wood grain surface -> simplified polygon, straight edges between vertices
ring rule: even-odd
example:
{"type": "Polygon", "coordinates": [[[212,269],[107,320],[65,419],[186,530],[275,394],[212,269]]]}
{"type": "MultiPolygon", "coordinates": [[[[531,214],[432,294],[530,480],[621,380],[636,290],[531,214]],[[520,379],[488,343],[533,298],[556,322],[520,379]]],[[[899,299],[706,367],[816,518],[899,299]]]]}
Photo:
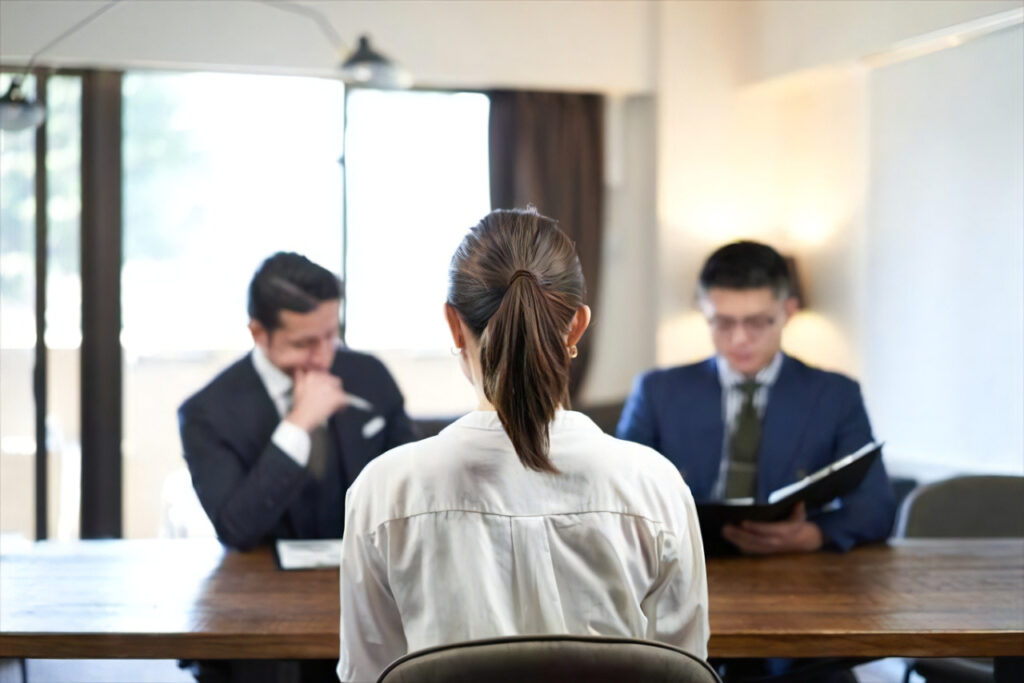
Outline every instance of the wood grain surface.
{"type": "Polygon", "coordinates": [[[718,558],[708,563],[712,656],[971,656],[1024,655],[1024,540],[963,540],[941,541],[905,540],[888,545],[862,547],[844,555],[824,553],[763,558],[718,558]]]}
{"type": "MultiPolygon", "coordinates": [[[[28,551],[0,556],[0,657],[77,658],[332,658],[338,653],[338,571],[332,570],[280,572],[268,548],[246,553],[224,551],[215,541],[85,541],[72,544],[36,543],[28,551]]],[[[1024,540],[956,540],[952,541],[910,541],[860,548],[846,555],[824,553],[765,558],[720,558],[708,562],[712,656],[1024,656],[1024,540]]]]}

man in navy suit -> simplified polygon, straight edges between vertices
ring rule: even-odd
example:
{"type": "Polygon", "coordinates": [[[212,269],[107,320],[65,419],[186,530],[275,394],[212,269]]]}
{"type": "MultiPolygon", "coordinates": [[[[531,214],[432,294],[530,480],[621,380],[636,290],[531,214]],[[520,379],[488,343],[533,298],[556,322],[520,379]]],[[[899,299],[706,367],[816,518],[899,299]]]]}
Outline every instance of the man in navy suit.
{"type": "Polygon", "coordinates": [[[341,285],[332,273],[296,253],[278,253],[266,260],[254,276],[249,289],[249,325],[255,345],[253,351],[234,363],[179,407],[180,432],[195,490],[222,543],[241,550],[282,538],[338,538],[343,534],[344,498],[347,488],[369,461],[382,452],[413,439],[413,430],[403,407],[403,397],[385,367],[375,358],[339,347],[338,326],[341,285]]]}
{"type": "MultiPolygon", "coordinates": [[[[699,363],[646,373],[637,378],[618,425],[617,436],[656,448],[679,468],[698,502],[748,496],[764,502],[771,491],[796,481],[854,451],[874,439],[857,382],[839,374],[812,368],[780,351],[783,326],[797,309],[785,260],[771,247],[746,240],[724,246],[710,256],[701,270],[698,293],[700,305],[709,323],[716,355],[699,363]]],[[[883,464],[879,459],[856,490],[824,510],[806,510],[801,503],[787,520],[770,523],[747,522],[723,527],[721,537],[746,554],[814,551],[824,547],[845,551],[859,543],[883,539],[890,533],[896,506],[883,464]]]]}

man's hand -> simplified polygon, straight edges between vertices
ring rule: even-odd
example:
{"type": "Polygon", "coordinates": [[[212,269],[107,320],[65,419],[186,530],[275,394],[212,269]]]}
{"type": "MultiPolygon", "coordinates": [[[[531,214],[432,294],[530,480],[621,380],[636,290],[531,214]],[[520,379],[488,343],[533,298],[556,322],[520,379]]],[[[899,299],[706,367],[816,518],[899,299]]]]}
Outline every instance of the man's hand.
{"type": "Polygon", "coordinates": [[[728,524],[723,527],[722,532],[723,537],[735,545],[745,554],[768,554],[790,552],[810,552],[821,548],[824,539],[821,530],[815,523],[807,521],[804,503],[798,503],[788,519],[777,522],[761,522],[745,521],[739,526],[728,524]]]}
{"type": "Polygon", "coordinates": [[[330,416],[348,405],[348,398],[344,391],[340,378],[327,372],[298,370],[294,377],[293,400],[292,410],[285,419],[307,431],[312,431],[316,426],[325,422],[330,416]]]}

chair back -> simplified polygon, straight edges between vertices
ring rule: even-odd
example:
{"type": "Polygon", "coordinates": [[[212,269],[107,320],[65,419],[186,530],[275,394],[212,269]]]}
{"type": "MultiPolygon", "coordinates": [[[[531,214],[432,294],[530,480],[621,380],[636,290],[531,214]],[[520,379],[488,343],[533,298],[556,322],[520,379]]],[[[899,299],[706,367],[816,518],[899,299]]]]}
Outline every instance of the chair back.
{"type": "Polygon", "coordinates": [[[962,476],[922,486],[911,492],[901,505],[897,518],[894,535],[898,537],[951,538],[993,538],[1024,537],[1024,476],[962,476]]]}
{"type": "Polygon", "coordinates": [[[378,678],[378,683],[477,683],[484,681],[491,683],[569,683],[573,681],[592,683],[720,683],[718,676],[705,661],[678,648],[660,642],[623,638],[563,635],[540,635],[508,637],[448,644],[411,653],[393,662],[378,678]]]}

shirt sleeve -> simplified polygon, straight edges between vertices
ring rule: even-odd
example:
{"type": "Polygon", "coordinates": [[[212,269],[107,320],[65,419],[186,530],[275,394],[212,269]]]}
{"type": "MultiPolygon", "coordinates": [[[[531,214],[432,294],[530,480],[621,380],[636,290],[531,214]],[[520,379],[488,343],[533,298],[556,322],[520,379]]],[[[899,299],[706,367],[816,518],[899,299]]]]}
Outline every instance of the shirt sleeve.
{"type": "Polygon", "coordinates": [[[669,509],[668,522],[658,537],[659,565],[658,578],[655,585],[642,602],[641,607],[648,619],[647,638],[675,645],[700,658],[706,659],[708,655],[709,626],[707,578],[702,540],[695,505],[689,490],[675,472],[682,490],[666,502],[669,509]]]}
{"type": "Polygon", "coordinates": [[[271,442],[279,448],[301,466],[305,467],[310,457],[311,443],[310,435],[300,427],[287,420],[282,420],[271,437],[271,442]]]}
{"type": "Polygon", "coordinates": [[[360,527],[358,515],[353,516],[353,499],[358,506],[358,495],[352,495],[357,483],[348,493],[346,499],[346,531],[342,543],[340,574],[340,650],[337,674],[341,682],[374,682],[387,665],[408,651],[399,611],[388,582],[386,565],[382,550],[386,540],[386,530],[366,531],[360,527]]]}

